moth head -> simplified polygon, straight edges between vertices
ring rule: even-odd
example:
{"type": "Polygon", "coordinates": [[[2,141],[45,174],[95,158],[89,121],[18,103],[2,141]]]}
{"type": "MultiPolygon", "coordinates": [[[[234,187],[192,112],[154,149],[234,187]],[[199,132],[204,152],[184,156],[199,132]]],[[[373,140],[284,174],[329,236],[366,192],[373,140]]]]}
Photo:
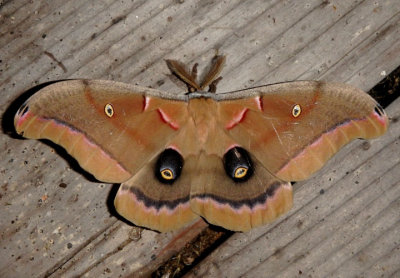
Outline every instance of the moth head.
{"type": "Polygon", "coordinates": [[[230,178],[236,182],[243,182],[248,180],[252,175],[254,171],[254,167],[250,156],[248,152],[244,149],[240,147],[236,146],[228,150],[225,154],[223,158],[223,162],[226,173],[230,178]]]}
{"type": "Polygon", "coordinates": [[[181,173],[183,166],[183,158],[180,153],[173,149],[169,148],[163,151],[159,156],[156,163],[155,168],[155,174],[158,180],[162,183],[167,184],[171,184],[178,179],[181,173]]]}

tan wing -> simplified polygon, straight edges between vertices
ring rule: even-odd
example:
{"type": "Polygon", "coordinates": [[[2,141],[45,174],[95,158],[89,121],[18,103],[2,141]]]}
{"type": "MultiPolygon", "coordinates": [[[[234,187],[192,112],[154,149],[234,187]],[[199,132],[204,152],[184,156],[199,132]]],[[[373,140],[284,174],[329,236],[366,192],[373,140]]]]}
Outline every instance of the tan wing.
{"type": "Polygon", "coordinates": [[[259,87],[234,93],[219,102],[219,114],[220,124],[232,138],[254,155],[266,169],[281,179],[287,181],[303,180],[319,169],[343,146],[355,138],[372,138],[382,135],[388,128],[388,119],[384,111],[375,100],[361,90],[342,84],[334,84],[312,81],[300,81],[259,87]],[[241,94],[245,99],[236,99],[229,100],[229,98],[239,98],[241,94]]]}
{"type": "Polygon", "coordinates": [[[48,139],[62,146],[78,161],[82,168],[93,174],[98,180],[109,182],[123,182],[133,175],[163,149],[167,143],[184,125],[187,119],[187,102],[170,99],[174,96],[154,90],[111,81],[90,80],[75,80],[55,83],[44,88],[31,97],[19,110],[15,117],[15,126],[18,133],[29,138],[43,138],[48,139]]]}

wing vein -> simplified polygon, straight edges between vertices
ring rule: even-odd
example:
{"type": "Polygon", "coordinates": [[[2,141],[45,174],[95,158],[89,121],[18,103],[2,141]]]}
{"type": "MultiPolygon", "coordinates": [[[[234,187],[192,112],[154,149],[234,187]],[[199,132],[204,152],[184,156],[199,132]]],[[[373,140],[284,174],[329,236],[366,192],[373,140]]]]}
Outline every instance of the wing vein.
{"type": "Polygon", "coordinates": [[[284,149],[287,156],[290,157],[290,155],[286,148],[285,147],[283,142],[272,120],[271,123],[271,124],[275,133],[277,136],[278,140],[280,143],[280,144],[283,148],[284,149]]]}

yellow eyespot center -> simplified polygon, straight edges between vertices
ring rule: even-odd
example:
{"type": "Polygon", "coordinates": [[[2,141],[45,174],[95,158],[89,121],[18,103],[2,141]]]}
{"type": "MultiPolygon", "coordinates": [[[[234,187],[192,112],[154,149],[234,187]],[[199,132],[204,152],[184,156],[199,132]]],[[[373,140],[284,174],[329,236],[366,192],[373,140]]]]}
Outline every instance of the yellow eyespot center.
{"type": "Polygon", "coordinates": [[[105,114],[109,117],[111,118],[113,116],[114,112],[113,106],[110,104],[106,104],[104,108],[105,114]]]}
{"type": "Polygon", "coordinates": [[[295,118],[299,116],[301,113],[301,108],[299,104],[297,104],[293,107],[292,112],[293,117],[295,117],[295,118]]]}
{"type": "Polygon", "coordinates": [[[175,177],[174,176],[171,170],[169,169],[165,169],[161,171],[161,175],[163,179],[167,180],[171,180],[175,177]]]}
{"type": "Polygon", "coordinates": [[[240,167],[236,169],[234,174],[235,178],[242,178],[246,176],[248,169],[244,167],[240,167]]]}

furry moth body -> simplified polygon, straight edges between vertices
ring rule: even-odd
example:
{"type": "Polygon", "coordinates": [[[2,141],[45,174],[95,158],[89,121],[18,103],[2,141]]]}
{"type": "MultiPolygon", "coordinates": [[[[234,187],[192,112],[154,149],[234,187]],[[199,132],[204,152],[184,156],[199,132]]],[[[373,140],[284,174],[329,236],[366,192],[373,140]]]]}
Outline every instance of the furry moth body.
{"type": "Polygon", "coordinates": [[[82,168],[94,175],[101,182],[122,183],[115,199],[116,210],[125,218],[137,225],[160,231],[174,230],[201,216],[211,223],[235,231],[245,231],[273,220],[290,209],[292,205],[292,188],[290,182],[305,179],[322,167],[340,148],[355,138],[372,138],[382,135],[388,127],[388,119],[383,109],[367,94],[351,86],[313,81],[298,81],[264,86],[223,94],[215,94],[214,92],[225,57],[218,56],[213,66],[200,85],[196,82],[196,71],[187,72],[182,64],[173,60],[167,61],[169,68],[189,86],[189,94],[179,95],[112,81],[92,80],[74,80],[58,82],[42,89],[27,100],[17,113],[14,120],[16,131],[28,138],[47,138],[62,146],[78,161],[82,168]],[[208,92],[202,91],[208,86],[212,89],[208,92]]]}

